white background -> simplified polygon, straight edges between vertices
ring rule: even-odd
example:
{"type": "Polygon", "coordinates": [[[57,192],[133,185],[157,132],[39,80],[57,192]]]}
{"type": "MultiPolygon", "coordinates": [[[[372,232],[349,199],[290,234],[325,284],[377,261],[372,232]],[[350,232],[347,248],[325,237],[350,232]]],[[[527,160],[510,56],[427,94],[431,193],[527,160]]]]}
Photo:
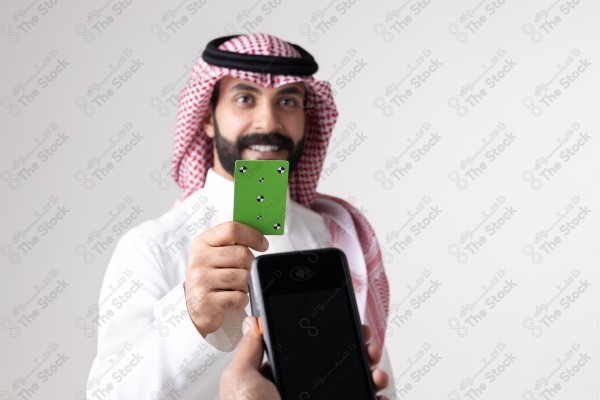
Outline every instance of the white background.
{"type": "Polygon", "coordinates": [[[340,114],[318,190],[352,201],[373,224],[383,249],[392,297],[386,342],[392,358],[395,396],[404,399],[600,399],[599,250],[599,38],[600,3],[593,1],[417,1],[377,2],[357,1],[303,2],[258,0],[250,2],[196,1],[149,2],[108,0],[95,2],[15,0],[0,4],[1,104],[0,188],[2,200],[0,306],[0,398],[84,399],[85,381],[95,353],[96,331],[84,316],[98,300],[100,283],[115,242],[91,248],[101,238],[121,236],[112,227],[121,221],[130,227],[166,212],[180,194],[168,173],[176,115],[172,101],[184,84],[192,65],[210,39],[228,34],[265,31],[302,46],[314,55],[320,66],[317,78],[331,80],[340,114]],[[38,375],[61,353],[69,360],[44,382],[38,375]],[[117,214],[121,204],[140,206],[144,213],[130,222],[117,214]],[[119,162],[111,154],[119,148],[130,150],[119,162]],[[103,176],[95,170],[111,162],[114,168],[103,176]],[[37,384],[30,398],[18,393],[37,384]],[[137,145],[124,148],[139,132],[137,145]]]}

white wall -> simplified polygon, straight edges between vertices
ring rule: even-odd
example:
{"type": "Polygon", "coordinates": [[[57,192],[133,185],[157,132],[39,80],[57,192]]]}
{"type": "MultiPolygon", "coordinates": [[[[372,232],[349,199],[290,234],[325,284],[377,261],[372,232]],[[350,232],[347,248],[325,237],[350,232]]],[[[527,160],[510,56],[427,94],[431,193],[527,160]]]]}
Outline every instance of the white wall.
{"type": "Polygon", "coordinates": [[[599,3],[595,1],[418,1],[378,2],[334,0],[330,2],[257,1],[232,3],[188,0],[161,2],[111,0],[92,2],[38,0],[10,1],[0,4],[1,104],[0,188],[2,201],[0,293],[1,349],[0,391],[3,399],[38,398],[84,399],[85,380],[95,352],[95,327],[76,325],[97,300],[101,279],[115,242],[91,249],[98,237],[106,238],[114,222],[112,216],[124,200],[144,210],[134,224],[157,216],[169,208],[180,192],[167,175],[176,115],[170,96],[176,95],[208,40],[228,33],[258,31],[273,33],[310,50],[319,62],[318,78],[332,80],[340,115],[319,190],[354,201],[373,224],[383,247],[392,296],[387,342],[392,355],[397,398],[407,399],[600,399],[599,250],[599,170],[599,3]],[[110,161],[111,146],[123,128],[128,141],[138,132],[143,139],[103,177],[93,169],[110,161]],[[68,362],[44,383],[35,364],[48,351],[66,354],[68,362]],[[136,59],[139,67],[129,80],[116,81],[136,59]],[[56,214],[65,215],[50,229],[38,228],[56,214]],[[52,303],[42,304],[59,284],[65,288],[52,303]],[[23,387],[40,386],[31,397],[18,396],[23,387]],[[94,98],[99,92],[107,96],[104,102],[94,98]]]}

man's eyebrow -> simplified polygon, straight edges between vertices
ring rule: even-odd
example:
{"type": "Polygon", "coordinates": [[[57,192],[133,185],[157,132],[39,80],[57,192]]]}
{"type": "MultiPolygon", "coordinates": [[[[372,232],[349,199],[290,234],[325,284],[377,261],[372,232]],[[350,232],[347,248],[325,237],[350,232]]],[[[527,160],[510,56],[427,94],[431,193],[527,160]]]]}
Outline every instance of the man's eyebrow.
{"type": "Polygon", "coordinates": [[[284,94],[295,94],[301,96],[305,95],[304,94],[298,87],[286,87],[288,88],[284,88],[278,91],[277,94],[281,95],[284,94]]]}
{"type": "MultiPolygon", "coordinates": [[[[256,87],[243,83],[238,83],[230,88],[229,91],[244,91],[256,93],[260,93],[260,90],[256,87]]],[[[289,87],[283,88],[277,91],[277,95],[297,95],[302,96],[305,94],[297,87],[293,87],[289,87]]]]}
{"type": "Polygon", "coordinates": [[[231,87],[229,91],[246,91],[251,92],[260,93],[259,89],[253,86],[247,84],[241,83],[239,83],[231,87]]]}

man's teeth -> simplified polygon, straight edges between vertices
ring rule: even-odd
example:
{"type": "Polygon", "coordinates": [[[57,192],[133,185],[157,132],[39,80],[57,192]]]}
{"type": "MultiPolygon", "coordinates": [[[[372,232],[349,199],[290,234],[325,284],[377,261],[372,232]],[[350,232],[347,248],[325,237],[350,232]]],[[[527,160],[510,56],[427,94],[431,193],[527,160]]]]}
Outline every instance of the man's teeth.
{"type": "Polygon", "coordinates": [[[276,151],[280,148],[278,146],[274,145],[252,145],[248,147],[252,150],[260,152],[271,152],[276,151]]]}

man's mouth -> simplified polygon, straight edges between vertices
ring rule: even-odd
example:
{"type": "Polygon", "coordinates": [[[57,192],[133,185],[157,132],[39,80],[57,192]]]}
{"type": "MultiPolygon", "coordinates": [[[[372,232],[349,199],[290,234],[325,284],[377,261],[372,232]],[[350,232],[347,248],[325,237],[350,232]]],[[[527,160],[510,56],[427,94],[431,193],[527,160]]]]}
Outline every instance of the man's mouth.
{"type": "Polygon", "coordinates": [[[248,148],[254,151],[260,152],[262,153],[275,152],[279,150],[281,146],[273,145],[252,145],[248,146],[248,148]]]}
{"type": "Polygon", "coordinates": [[[242,154],[243,159],[254,160],[258,160],[262,159],[264,160],[271,159],[269,160],[279,159],[287,159],[288,151],[284,147],[276,145],[254,144],[256,145],[250,145],[246,147],[242,154]]]}

